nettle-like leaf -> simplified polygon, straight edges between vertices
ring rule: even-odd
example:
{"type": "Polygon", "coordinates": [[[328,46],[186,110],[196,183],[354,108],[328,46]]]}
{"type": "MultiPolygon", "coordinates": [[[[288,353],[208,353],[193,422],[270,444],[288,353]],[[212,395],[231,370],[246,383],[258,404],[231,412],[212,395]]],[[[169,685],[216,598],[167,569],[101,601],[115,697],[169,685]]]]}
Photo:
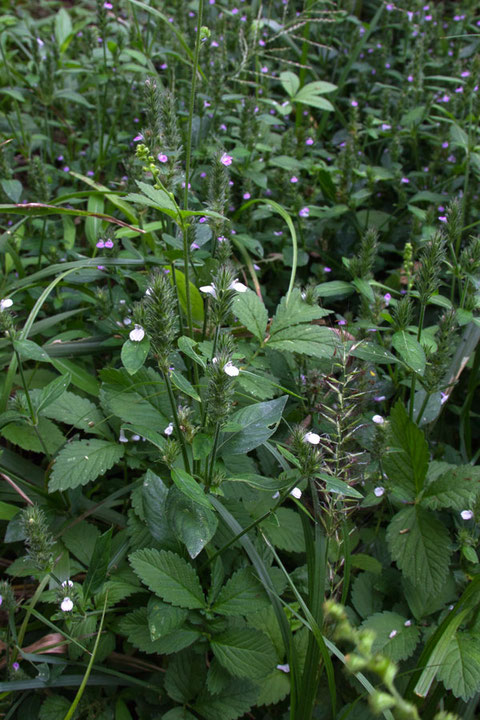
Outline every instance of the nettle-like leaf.
{"type": "Polygon", "coordinates": [[[165,677],[165,688],[170,698],[180,703],[188,703],[200,693],[204,686],[206,681],[207,669],[205,663],[202,663],[198,655],[194,654],[191,649],[187,649],[175,654],[170,660],[165,677]]]}
{"type": "Polygon", "coordinates": [[[239,680],[233,677],[228,684],[219,692],[213,695],[205,688],[197,700],[194,706],[195,711],[201,715],[206,720],[235,720],[249,711],[256,701],[258,693],[258,687],[246,680],[239,680]]]}
{"type": "Polygon", "coordinates": [[[261,524],[262,529],[273,544],[277,548],[291,552],[305,552],[305,543],[301,520],[299,515],[293,510],[289,508],[280,507],[276,512],[261,524]]]}
{"type": "Polygon", "coordinates": [[[141,549],[129,556],[130,563],[134,571],[143,582],[157,595],[164,600],[180,607],[192,609],[205,607],[205,600],[198,576],[194,568],[178,555],[169,551],[160,551],[153,549],[141,549]]]}
{"type": "Polygon", "coordinates": [[[233,413],[228,424],[224,429],[224,438],[219,447],[222,455],[244,454],[254,449],[271,437],[275,432],[282,415],[288,396],[282,396],[273,400],[254,404],[243,408],[233,413]],[[228,427],[234,427],[235,431],[229,432],[228,427]]]}
{"type": "Polygon", "coordinates": [[[192,500],[175,487],[169,490],[166,505],[166,514],[169,524],[175,535],[185,546],[192,560],[198,555],[213,537],[218,527],[218,520],[214,512],[208,508],[192,500]]]}
{"type": "Polygon", "coordinates": [[[232,310],[239,320],[256,338],[262,342],[264,338],[268,320],[268,313],[262,301],[255,292],[248,290],[247,292],[238,294],[233,301],[232,310]]]}
{"type": "Polygon", "coordinates": [[[213,637],[211,641],[212,652],[224,668],[235,677],[247,678],[258,681],[270,673],[274,669],[276,662],[276,654],[273,645],[267,636],[261,632],[246,627],[244,628],[233,628],[213,637]]]}
{"type": "Polygon", "coordinates": [[[376,613],[365,620],[361,627],[374,631],[376,636],[372,648],[373,653],[380,652],[389,657],[396,662],[406,659],[412,655],[417,645],[420,634],[418,628],[408,619],[394,612],[387,611],[379,613],[376,613]]]}
{"type": "Polygon", "coordinates": [[[235,573],[222,588],[212,608],[214,611],[224,615],[248,615],[269,606],[270,602],[260,582],[256,578],[250,568],[242,568],[235,573]]]}
{"type": "Polygon", "coordinates": [[[95,404],[86,398],[81,397],[70,391],[65,391],[60,397],[51,400],[47,406],[42,408],[41,413],[44,416],[57,421],[82,430],[87,433],[104,435],[109,433],[109,429],[104,417],[95,404]]]}
{"type": "Polygon", "coordinates": [[[165,603],[156,597],[152,596],[149,601],[147,611],[148,624],[151,640],[154,641],[169,634],[183,626],[188,616],[188,610],[165,603]]]}
{"type": "Polygon", "coordinates": [[[176,630],[152,642],[148,622],[147,608],[143,607],[135,610],[127,614],[119,621],[118,628],[119,632],[127,637],[129,642],[135,647],[143,652],[151,654],[170,654],[178,652],[194,643],[200,636],[199,631],[182,628],[176,630]]]}
{"type": "Polygon", "coordinates": [[[471,505],[480,489],[480,468],[469,465],[456,466],[441,462],[431,462],[429,469],[427,484],[421,498],[422,505],[431,509],[452,508],[460,512],[471,505]]]}
{"type": "Polygon", "coordinates": [[[73,441],[62,449],[55,460],[49,484],[49,492],[62,491],[84,485],[95,480],[116,464],[124,455],[124,445],[111,443],[100,439],[89,439],[91,440],[73,441]]]}
{"type": "Polygon", "coordinates": [[[425,351],[419,342],[410,334],[402,330],[393,334],[391,342],[403,362],[416,373],[421,375],[425,371],[426,361],[425,351]]]}
{"type": "Polygon", "coordinates": [[[388,527],[386,536],[391,555],[405,576],[415,585],[421,585],[430,593],[438,592],[442,589],[448,573],[451,551],[449,532],[434,514],[417,505],[402,510],[394,516],[388,527]]]}
{"type": "Polygon", "coordinates": [[[409,417],[402,402],[398,401],[392,410],[390,417],[389,435],[391,450],[383,460],[383,468],[393,486],[398,487],[413,499],[422,490],[427,473],[429,460],[429,448],[423,432],[418,427],[409,417]]]}
{"type": "Polygon", "coordinates": [[[437,673],[437,678],[442,681],[447,690],[451,690],[455,697],[461,697],[466,701],[475,695],[480,691],[480,636],[465,632],[458,631],[451,640],[447,651],[437,673]]]}
{"type": "Polygon", "coordinates": [[[277,669],[276,669],[266,677],[261,684],[259,695],[257,701],[257,705],[260,706],[270,705],[278,703],[286,697],[290,691],[290,681],[289,674],[277,669]]]}
{"type": "Polygon", "coordinates": [[[315,320],[321,319],[332,312],[316,305],[311,305],[305,302],[302,297],[299,289],[295,288],[292,292],[288,301],[286,295],[282,298],[277,308],[270,330],[271,337],[282,330],[287,329],[294,325],[309,323],[315,320]]]}
{"type": "Polygon", "coordinates": [[[9,423],[0,430],[0,434],[7,440],[25,450],[40,453],[48,452],[53,455],[65,442],[65,437],[58,427],[52,422],[44,417],[39,417],[36,431],[32,424],[20,423],[9,423]]]}

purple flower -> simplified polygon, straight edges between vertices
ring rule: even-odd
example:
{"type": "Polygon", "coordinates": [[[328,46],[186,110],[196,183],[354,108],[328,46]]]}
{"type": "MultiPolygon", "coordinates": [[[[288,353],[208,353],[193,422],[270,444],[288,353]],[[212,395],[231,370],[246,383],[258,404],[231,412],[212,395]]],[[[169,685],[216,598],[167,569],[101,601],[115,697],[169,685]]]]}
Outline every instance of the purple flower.
{"type": "Polygon", "coordinates": [[[392,11],[396,8],[395,7],[393,3],[388,3],[386,6],[386,10],[388,11],[392,11]]]}
{"type": "Polygon", "coordinates": [[[325,273],[329,273],[333,270],[329,267],[327,266],[326,265],[323,269],[325,273]]]}
{"type": "Polygon", "coordinates": [[[409,82],[413,82],[414,79],[412,75],[410,75],[407,77],[407,81],[409,82]]]}
{"type": "Polygon", "coordinates": [[[243,195],[243,199],[246,200],[250,199],[251,195],[249,192],[245,192],[243,195]]]}
{"type": "Polygon", "coordinates": [[[350,104],[351,104],[352,107],[356,107],[358,106],[358,102],[356,100],[352,100],[350,104]]]}
{"type": "Polygon", "coordinates": [[[341,319],[337,321],[337,323],[339,326],[343,326],[347,324],[346,320],[345,319],[341,319]]]}
{"type": "Polygon", "coordinates": [[[263,66],[261,69],[262,74],[263,73],[267,73],[268,72],[268,68],[267,66],[263,66]]]}
{"type": "Polygon", "coordinates": [[[64,172],[70,172],[70,170],[69,166],[64,166],[63,169],[64,172]]]}
{"type": "Polygon", "coordinates": [[[387,124],[388,123],[383,123],[381,126],[382,131],[387,131],[391,129],[391,125],[387,124]]]}
{"type": "Polygon", "coordinates": [[[309,215],[310,211],[308,207],[303,207],[298,213],[300,217],[304,218],[309,217],[309,215]]]}
{"type": "Polygon", "coordinates": [[[223,154],[220,159],[220,162],[225,166],[229,166],[231,165],[233,160],[232,156],[228,155],[227,153],[223,153],[223,154]]]}
{"type": "Polygon", "coordinates": [[[447,221],[447,217],[445,216],[438,216],[438,220],[443,223],[446,223],[447,221]]]}
{"type": "Polygon", "coordinates": [[[93,177],[95,173],[93,172],[95,171],[89,170],[87,172],[87,176],[92,177],[93,177]]]}
{"type": "Polygon", "coordinates": [[[200,247],[196,242],[192,242],[190,246],[190,250],[196,250],[200,248],[200,247]]]}
{"type": "Polygon", "coordinates": [[[390,293],[387,292],[383,297],[385,304],[386,307],[388,307],[390,303],[392,297],[390,293]]]}
{"type": "Polygon", "coordinates": [[[20,666],[18,662],[15,662],[12,664],[12,668],[14,672],[17,672],[19,670],[20,666]]]}
{"type": "Polygon", "coordinates": [[[309,137],[308,137],[305,142],[306,145],[309,146],[313,145],[314,143],[314,142],[313,138],[309,137]]]}
{"type": "Polygon", "coordinates": [[[227,127],[226,125],[222,123],[219,127],[219,129],[226,132],[227,131],[227,127]]]}
{"type": "Polygon", "coordinates": [[[109,239],[105,241],[105,248],[106,248],[110,249],[114,247],[114,244],[112,240],[110,239],[109,239]]]}
{"type": "Polygon", "coordinates": [[[290,179],[290,183],[294,183],[293,184],[298,182],[298,178],[296,176],[292,176],[290,179]]]}
{"type": "Polygon", "coordinates": [[[408,178],[404,177],[402,177],[400,182],[403,184],[409,184],[410,182],[410,180],[408,178]]]}
{"type": "Polygon", "coordinates": [[[96,247],[100,249],[104,248],[105,246],[104,240],[102,239],[101,239],[96,243],[96,247]]]}
{"type": "Polygon", "coordinates": [[[204,171],[200,173],[200,177],[203,178],[205,178],[207,175],[208,174],[204,171]]]}
{"type": "Polygon", "coordinates": [[[166,154],[162,153],[159,153],[157,157],[160,163],[165,163],[168,161],[168,157],[166,154]]]}
{"type": "Polygon", "coordinates": [[[108,10],[112,10],[113,8],[113,4],[109,2],[104,2],[103,7],[108,10]]]}
{"type": "Polygon", "coordinates": [[[468,77],[470,76],[470,72],[468,71],[464,71],[461,73],[461,77],[463,78],[468,77]]]}
{"type": "Polygon", "coordinates": [[[449,145],[448,141],[446,141],[442,143],[442,148],[446,149],[447,147],[448,149],[449,145]]]}
{"type": "Polygon", "coordinates": [[[134,137],[133,142],[137,142],[145,140],[144,139],[143,133],[142,135],[141,133],[134,137]]]}
{"type": "Polygon", "coordinates": [[[57,158],[57,162],[58,161],[60,162],[64,160],[64,156],[63,155],[59,155],[57,158]]]}
{"type": "Polygon", "coordinates": [[[203,216],[199,219],[199,223],[201,223],[201,224],[206,222],[207,218],[204,216],[203,216]]]}

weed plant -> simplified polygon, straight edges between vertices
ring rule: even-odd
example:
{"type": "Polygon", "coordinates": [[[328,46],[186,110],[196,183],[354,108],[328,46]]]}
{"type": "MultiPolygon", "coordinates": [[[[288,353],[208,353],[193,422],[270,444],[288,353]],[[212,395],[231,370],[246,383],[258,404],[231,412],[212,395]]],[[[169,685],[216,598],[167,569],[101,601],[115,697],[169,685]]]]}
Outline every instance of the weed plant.
{"type": "Polygon", "coordinates": [[[410,719],[448,720],[477,718],[480,698],[479,525],[480,240],[476,233],[480,208],[480,12],[476,0],[447,1],[219,0],[132,0],[10,3],[3,0],[0,21],[0,475],[3,578],[0,585],[0,709],[3,717],[48,720],[314,720],[410,719]]]}

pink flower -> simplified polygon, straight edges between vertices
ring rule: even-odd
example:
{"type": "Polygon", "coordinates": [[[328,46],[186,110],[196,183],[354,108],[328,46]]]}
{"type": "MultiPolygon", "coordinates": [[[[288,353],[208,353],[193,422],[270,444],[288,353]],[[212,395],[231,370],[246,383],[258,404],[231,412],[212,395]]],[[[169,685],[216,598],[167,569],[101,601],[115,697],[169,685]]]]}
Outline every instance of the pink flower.
{"type": "Polygon", "coordinates": [[[329,267],[327,266],[326,265],[323,269],[325,273],[329,273],[333,270],[329,267]]]}
{"type": "Polygon", "coordinates": [[[109,248],[110,249],[114,247],[114,244],[112,240],[110,239],[109,239],[105,241],[105,248],[109,248]]]}
{"type": "Polygon", "coordinates": [[[308,207],[303,207],[298,213],[300,217],[304,218],[309,217],[309,215],[310,211],[308,207]]]}
{"type": "Polygon", "coordinates": [[[313,138],[309,137],[308,137],[305,142],[306,145],[309,146],[313,145],[314,143],[314,142],[313,138]]]}
{"type": "Polygon", "coordinates": [[[138,135],[134,137],[133,142],[137,142],[145,140],[143,134],[138,134],[138,135]]]}
{"type": "Polygon", "coordinates": [[[231,165],[233,160],[232,156],[228,155],[227,153],[223,153],[223,154],[220,159],[220,162],[225,166],[229,166],[231,165]]]}
{"type": "Polygon", "coordinates": [[[404,177],[401,179],[401,183],[404,184],[409,184],[410,182],[410,180],[408,178],[404,177]]]}
{"type": "Polygon", "coordinates": [[[262,74],[263,73],[267,73],[268,72],[268,68],[267,66],[263,66],[261,69],[262,74]]]}
{"type": "Polygon", "coordinates": [[[159,153],[157,157],[160,163],[165,163],[168,161],[168,157],[166,154],[162,153],[159,153]]]}
{"type": "Polygon", "coordinates": [[[104,2],[103,7],[108,10],[112,10],[113,8],[113,4],[109,2],[104,2]]]}
{"type": "Polygon", "coordinates": [[[298,178],[296,176],[292,176],[290,179],[291,184],[292,183],[296,183],[298,182],[298,178]]]}
{"type": "Polygon", "coordinates": [[[250,199],[251,195],[249,192],[245,192],[243,195],[243,199],[246,200],[250,199]]]}
{"type": "Polygon", "coordinates": [[[356,100],[352,100],[350,104],[351,104],[352,107],[356,107],[358,106],[358,102],[356,100]]]}
{"type": "Polygon", "coordinates": [[[105,243],[104,243],[103,239],[101,239],[96,243],[96,247],[101,249],[105,247],[105,243]]]}

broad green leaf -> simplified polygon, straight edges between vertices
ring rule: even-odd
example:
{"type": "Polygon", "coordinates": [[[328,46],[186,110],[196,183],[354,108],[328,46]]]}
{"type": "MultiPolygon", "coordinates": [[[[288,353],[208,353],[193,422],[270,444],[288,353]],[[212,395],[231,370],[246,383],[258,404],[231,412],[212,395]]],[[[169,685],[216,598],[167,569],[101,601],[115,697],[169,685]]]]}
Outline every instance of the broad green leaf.
{"type": "Polygon", "coordinates": [[[9,521],[20,511],[20,508],[14,505],[1,501],[0,502],[0,520],[9,521]]]}
{"type": "Polygon", "coordinates": [[[351,555],[351,562],[353,567],[361,569],[369,572],[373,574],[380,575],[382,571],[382,566],[380,562],[375,558],[371,556],[367,555],[363,553],[356,553],[351,555]]]}
{"type": "Polygon", "coordinates": [[[397,331],[392,337],[392,345],[395,349],[404,363],[418,374],[423,374],[426,366],[426,356],[423,348],[417,340],[410,334],[404,331],[397,331]]]}
{"type": "Polygon", "coordinates": [[[85,599],[89,598],[98,592],[106,579],[108,567],[110,559],[112,539],[112,528],[111,528],[97,538],[88,568],[87,574],[82,585],[83,593],[85,599]]]}
{"type": "Polygon", "coordinates": [[[26,339],[22,339],[18,340],[14,340],[13,345],[15,350],[23,360],[32,360],[38,362],[50,362],[50,359],[46,351],[33,341],[26,339]]]}
{"type": "Polygon", "coordinates": [[[176,536],[185,546],[191,558],[197,557],[214,535],[218,526],[218,520],[213,511],[191,500],[176,488],[171,488],[166,503],[166,513],[167,519],[176,536]]]}
{"type": "Polygon", "coordinates": [[[64,720],[65,716],[67,715],[71,705],[71,701],[62,695],[55,694],[46,698],[39,711],[38,720],[64,720]]]}
{"type": "Polygon", "coordinates": [[[206,687],[195,703],[194,708],[205,720],[234,720],[244,716],[257,701],[258,693],[258,687],[252,683],[244,680],[242,681],[231,679],[229,683],[223,687],[223,689],[217,693],[211,694],[206,687]]]}
{"type": "Polygon", "coordinates": [[[432,513],[419,506],[404,508],[394,516],[387,529],[386,538],[392,557],[407,578],[411,580],[414,585],[423,585],[428,593],[440,592],[447,576],[452,549],[448,530],[432,513]]]}
{"type": "Polygon", "coordinates": [[[190,648],[174,655],[169,662],[168,668],[165,677],[164,687],[170,698],[179,703],[188,703],[199,694],[205,685],[206,679],[206,664],[198,662],[198,657],[190,648]]]}
{"type": "Polygon", "coordinates": [[[412,655],[417,645],[420,633],[417,627],[413,623],[408,624],[408,619],[394,612],[386,611],[381,613],[377,613],[365,620],[361,627],[364,629],[374,630],[376,636],[372,648],[373,653],[381,653],[392,659],[395,662],[406,659],[412,655]]]}
{"type": "Polygon", "coordinates": [[[79,104],[89,109],[93,109],[94,107],[83,95],[70,89],[60,89],[55,91],[54,98],[58,100],[66,100],[70,103],[74,103],[79,104]]]}
{"type": "Polygon", "coordinates": [[[343,481],[325,473],[318,473],[314,476],[317,477],[325,482],[325,491],[336,493],[358,499],[363,499],[363,495],[358,491],[343,481]]]}
{"type": "Polygon", "coordinates": [[[460,697],[466,701],[475,695],[480,691],[480,637],[466,632],[457,631],[450,643],[437,673],[437,678],[442,681],[446,689],[451,691],[455,697],[460,697]]]}
{"type": "Polygon", "coordinates": [[[177,216],[177,207],[174,201],[166,191],[162,189],[156,189],[152,186],[141,181],[136,181],[136,183],[142,192],[155,203],[155,206],[159,209],[167,209],[172,211],[177,216]]]}
{"type": "Polygon", "coordinates": [[[170,378],[174,386],[182,393],[190,397],[199,402],[202,401],[198,393],[188,379],[186,378],[180,373],[173,370],[174,371],[170,371],[170,378]]]}
{"type": "Polygon", "coordinates": [[[65,42],[69,36],[73,32],[72,23],[70,16],[66,9],[61,8],[58,12],[55,18],[55,36],[59,49],[63,49],[62,48],[65,42]]]}
{"type": "MultiPolygon", "coordinates": [[[[1,179],[0,184],[4,192],[11,201],[18,204],[22,194],[23,188],[22,184],[18,180],[12,179],[1,179]]],[[[23,96],[22,99],[23,102],[23,96]]]]}
{"type": "Polygon", "coordinates": [[[55,460],[49,484],[49,492],[62,491],[75,488],[93,481],[102,476],[116,463],[123,457],[124,447],[121,443],[115,444],[99,439],[88,439],[90,440],[73,441],[64,447],[59,453],[55,460]]]}
{"type": "Polygon", "coordinates": [[[206,361],[193,349],[198,343],[187,336],[181,336],[177,342],[179,349],[186,355],[192,359],[199,364],[202,368],[206,369],[206,361]]]}
{"type": "Polygon", "coordinates": [[[391,353],[379,345],[373,342],[364,342],[360,343],[353,343],[350,352],[351,355],[360,359],[373,363],[384,364],[397,363],[398,359],[391,353]]]}
{"type": "Polygon", "coordinates": [[[375,582],[379,579],[371,573],[367,572],[362,572],[354,579],[352,587],[351,600],[354,608],[362,618],[367,618],[376,612],[380,611],[383,603],[382,601],[383,597],[381,592],[375,586],[375,582]]]}
{"type": "Polygon", "coordinates": [[[58,427],[52,422],[43,416],[38,419],[37,430],[30,424],[11,423],[5,426],[0,430],[0,434],[10,442],[21,447],[25,450],[43,454],[45,450],[53,456],[65,442],[65,437],[58,427]]]}
{"type": "Polygon", "coordinates": [[[128,338],[122,346],[121,355],[122,364],[130,375],[134,375],[144,364],[150,349],[150,341],[146,335],[141,342],[132,341],[128,338]]]}
{"type": "Polygon", "coordinates": [[[100,536],[100,532],[96,526],[84,520],[83,520],[67,528],[61,535],[62,541],[72,555],[73,555],[84,565],[88,567],[97,541],[100,536]]]}
{"type": "Polygon", "coordinates": [[[183,707],[177,706],[166,713],[162,715],[161,720],[197,720],[187,709],[183,707]]]}
{"type": "Polygon", "coordinates": [[[297,75],[289,71],[285,71],[280,74],[280,80],[282,85],[289,97],[294,97],[300,85],[300,81],[297,75]]]}
{"type": "Polygon", "coordinates": [[[181,468],[173,468],[171,474],[172,480],[180,491],[192,501],[209,509],[213,509],[208,497],[205,493],[202,485],[197,482],[194,478],[181,468]]]}
{"type": "Polygon", "coordinates": [[[251,289],[246,292],[237,294],[233,302],[232,308],[233,312],[239,320],[258,340],[263,341],[268,321],[268,313],[261,299],[251,289]]]}
{"type": "Polygon", "coordinates": [[[101,238],[102,230],[102,218],[97,216],[104,214],[104,197],[97,195],[90,195],[87,204],[87,210],[91,215],[85,220],[85,232],[91,248],[95,248],[97,241],[101,238]]]}
{"type": "Polygon", "coordinates": [[[130,612],[121,619],[118,625],[119,631],[126,636],[131,644],[143,652],[159,654],[171,654],[179,651],[187,647],[196,641],[200,636],[199,631],[180,628],[154,641],[151,640],[150,632],[148,622],[147,608],[143,607],[130,612]]]}
{"type": "Polygon", "coordinates": [[[305,543],[301,520],[299,514],[290,508],[280,507],[276,512],[267,519],[261,523],[261,527],[274,546],[282,550],[293,552],[305,552],[305,543]]]}
{"type": "Polygon", "coordinates": [[[448,507],[461,511],[469,507],[480,490],[480,468],[469,465],[450,465],[446,463],[433,461],[430,465],[427,480],[427,484],[421,498],[422,505],[431,509],[437,509],[448,507]]]}
{"type": "Polygon", "coordinates": [[[344,281],[329,281],[317,285],[315,289],[318,297],[326,298],[340,296],[345,296],[353,294],[354,290],[353,286],[349,283],[344,281]]]}
{"type": "Polygon", "coordinates": [[[58,401],[67,389],[71,381],[71,377],[68,373],[55,379],[47,385],[42,388],[39,394],[35,405],[37,414],[39,413],[56,401],[58,401]]]}
{"type": "Polygon", "coordinates": [[[224,615],[241,615],[245,616],[262,609],[270,606],[270,602],[261,584],[254,575],[250,568],[242,568],[233,575],[223,587],[212,608],[214,611],[224,615]]]}
{"type": "Polygon", "coordinates": [[[467,133],[458,125],[453,122],[450,126],[450,140],[452,145],[454,146],[463,148],[464,150],[468,150],[469,142],[467,133]]]}
{"type": "Polygon", "coordinates": [[[142,503],[145,520],[153,538],[159,542],[164,549],[173,549],[175,542],[172,546],[172,533],[166,517],[166,503],[169,491],[159,476],[148,469],[142,486],[142,503]]]}
{"type": "Polygon", "coordinates": [[[81,397],[69,391],[65,391],[61,396],[42,409],[42,415],[82,430],[88,433],[98,433],[103,434],[109,430],[104,417],[95,404],[86,398],[81,397]]]}
{"type": "MultiPolygon", "coordinates": [[[[202,325],[204,320],[204,305],[202,296],[196,286],[190,281],[189,284],[191,308],[193,321],[198,325],[202,325]]],[[[183,311],[186,313],[187,304],[186,301],[186,283],[184,273],[177,269],[175,271],[176,284],[179,301],[183,311]]],[[[173,285],[173,278],[170,272],[169,277],[173,285]]]]}
{"type": "Polygon", "coordinates": [[[184,623],[188,616],[188,610],[170,605],[153,596],[149,599],[147,615],[148,617],[148,624],[152,641],[154,641],[180,628],[184,623]]]}
{"type": "Polygon", "coordinates": [[[303,325],[294,325],[271,334],[267,347],[273,350],[292,352],[318,358],[332,358],[338,341],[335,333],[332,329],[315,325],[301,324],[303,325]]]}
{"type": "Polygon", "coordinates": [[[291,99],[292,103],[300,103],[326,111],[334,111],[334,107],[331,102],[315,92],[310,86],[316,83],[310,83],[305,86],[297,93],[295,97],[291,99]]]}
{"type": "Polygon", "coordinates": [[[232,432],[228,433],[228,424],[224,429],[223,441],[219,447],[223,455],[236,454],[244,454],[257,447],[274,434],[280,421],[287,399],[287,395],[273,400],[251,405],[241,409],[232,414],[229,425],[233,425],[235,428],[242,427],[232,432]]]}
{"type": "Polygon", "coordinates": [[[430,455],[428,445],[423,432],[418,427],[409,417],[403,403],[399,400],[391,411],[389,428],[390,450],[383,459],[383,468],[393,486],[398,486],[405,492],[414,497],[420,493],[423,487],[427,473],[430,455]]]}
{"type": "Polygon", "coordinates": [[[152,549],[144,549],[134,552],[130,557],[130,563],[138,577],[157,595],[164,600],[180,607],[192,609],[205,607],[205,600],[198,576],[192,566],[185,560],[178,555],[171,552],[152,549]]]}
{"type": "Polygon", "coordinates": [[[117,385],[105,383],[102,387],[100,394],[100,398],[103,406],[125,422],[131,423],[133,425],[144,425],[153,429],[161,433],[167,427],[168,423],[167,418],[147,399],[138,392],[131,392],[128,388],[122,389],[117,385]]]}
{"type": "Polygon", "coordinates": [[[272,337],[277,333],[285,329],[290,329],[292,325],[304,323],[309,323],[314,320],[321,319],[332,312],[316,305],[311,305],[307,303],[302,299],[300,290],[296,287],[292,292],[288,302],[286,295],[282,298],[277,308],[270,330],[270,334],[272,337]]]}
{"type": "Polygon", "coordinates": [[[228,630],[213,637],[210,644],[214,655],[227,671],[234,676],[258,680],[267,675],[274,669],[276,662],[276,655],[273,645],[267,636],[257,630],[246,628],[228,630]]]}

